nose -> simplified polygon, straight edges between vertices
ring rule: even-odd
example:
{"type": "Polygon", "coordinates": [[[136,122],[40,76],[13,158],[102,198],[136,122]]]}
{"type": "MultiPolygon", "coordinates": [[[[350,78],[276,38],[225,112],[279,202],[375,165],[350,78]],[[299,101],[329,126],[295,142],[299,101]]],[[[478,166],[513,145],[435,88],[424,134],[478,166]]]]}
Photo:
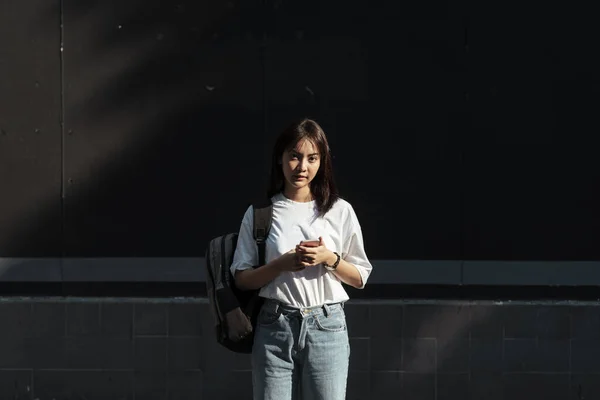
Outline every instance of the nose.
{"type": "Polygon", "coordinates": [[[302,172],[306,171],[307,167],[307,164],[308,162],[304,157],[299,164],[298,167],[301,172],[302,172]]]}

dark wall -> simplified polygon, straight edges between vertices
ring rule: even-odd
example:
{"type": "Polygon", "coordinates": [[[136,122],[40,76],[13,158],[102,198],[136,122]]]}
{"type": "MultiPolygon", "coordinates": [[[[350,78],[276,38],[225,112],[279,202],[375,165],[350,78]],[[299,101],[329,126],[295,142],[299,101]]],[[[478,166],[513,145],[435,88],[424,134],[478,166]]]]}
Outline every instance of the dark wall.
{"type": "Polygon", "coordinates": [[[585,8],[546,3],[542,11],[534,5],[500,2],[433,2],[369,4],[357,1],[285,2],[277,0],[229,1],[28,1],[10,0],[0,4],[0,98],[0,256],[9,257],[202,256],[208,239],[237,228],[247,204],[263,192],[273,138],[294,118],[310,115],[322,123],[331,140],[339,183],[345,197],[353,203],[362,223],[371,259],[520,260],[600,260],[597,155],[592,142],[600,127],[595,110],[599,109],[598,59],[594,50],[599,27],[585,8]]]}
{"type": "MultiPolygon", "coordinates": [[[[347,399],[474,400],[577,400],[599,398],[600,315],[597,303],[519,302],[482,302],[353,300],[345,306],[351,339],[351,357],[347,399]]],[[[144,400],[251,399],[250,357],[229,352],[215,345],[206,299],[95,299],[25,298],[0,300],[0,319],[6,323],[0,334],[0,398],[25,400],[128,399],[144,400]]]]}

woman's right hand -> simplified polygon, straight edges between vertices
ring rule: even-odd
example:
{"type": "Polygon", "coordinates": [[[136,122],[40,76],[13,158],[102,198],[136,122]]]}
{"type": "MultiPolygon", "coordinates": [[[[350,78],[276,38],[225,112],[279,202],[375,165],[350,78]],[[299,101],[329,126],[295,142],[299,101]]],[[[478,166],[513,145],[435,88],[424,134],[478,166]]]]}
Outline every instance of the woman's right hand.
{"type": "Polygon", "coordinates": [[[296,272],[305,269],[305,267],[301,265],[298,258],[298,254],[296,252],[294,248],[286,253],[280,256],[277,261],[278,261],[277,266],[280,271],[296,272]]]}

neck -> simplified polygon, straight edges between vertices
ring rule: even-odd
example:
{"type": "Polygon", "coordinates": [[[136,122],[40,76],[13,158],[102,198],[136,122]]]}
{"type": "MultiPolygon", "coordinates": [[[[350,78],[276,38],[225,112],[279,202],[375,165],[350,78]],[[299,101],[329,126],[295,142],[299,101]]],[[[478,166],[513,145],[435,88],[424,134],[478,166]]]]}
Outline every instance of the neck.
{"type": "Polygon", "coordinates": [[[291,200],[298,202],[308,202],[313,200],[313,197],[309,187],[298,188],[300,189],[286,187],[283,192],[284,196],[291,200]]]}

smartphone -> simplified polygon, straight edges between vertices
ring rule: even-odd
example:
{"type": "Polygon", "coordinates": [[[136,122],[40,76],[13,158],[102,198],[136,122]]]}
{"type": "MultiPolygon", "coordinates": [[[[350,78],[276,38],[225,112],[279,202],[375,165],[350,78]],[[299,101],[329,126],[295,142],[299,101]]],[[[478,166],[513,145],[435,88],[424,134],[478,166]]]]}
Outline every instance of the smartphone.
{"type": "Polygon", "coordinates": [[[316,240],[303,241],[299,244],[306,247],[318,247],[320,242],[318,239],[316,240]]]}

